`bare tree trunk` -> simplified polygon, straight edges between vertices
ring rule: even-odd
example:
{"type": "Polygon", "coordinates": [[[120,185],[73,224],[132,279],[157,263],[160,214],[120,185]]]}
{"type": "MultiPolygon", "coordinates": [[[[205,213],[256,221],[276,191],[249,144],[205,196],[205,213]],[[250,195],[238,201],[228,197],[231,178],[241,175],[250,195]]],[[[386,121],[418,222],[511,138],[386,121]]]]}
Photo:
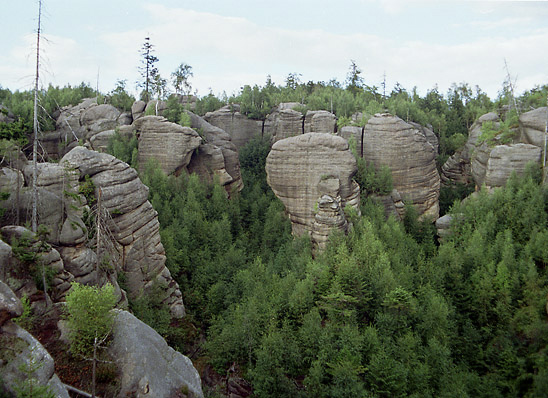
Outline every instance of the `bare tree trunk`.
{"type": "Polygon", "coordinates": [[[34,135],[33,148],[33,194],[32,217],[32,230],[35,234],[37,231],[37,204],[38,200],[37,183],[37,154],[38,132],[38,99],[39,77],[40,53],[39,55],[41,26],[41,15],[42,1],[39,0],[38,24],[37,33],[36,67],[34,94],[34,110],[33,131],[34,135]]]}
{"type": "Polygon", "coordinates": [[[100,278],[99,271],[100,273],[101,253],[101,242],[102,238],[101,233],[102,213],[101,192],[101,188],[98,188],[97,208],[96,221],[96,255],[97,259],[96,264],[96,286],[99,287],[100,278]]]}
{"type": "Polygon", "coordinates": [[[92,374],[92,398],[95,398],[96,388],[96,373],[97,353],[97,349],[98,341],[97,336],[96,334],[94,341],[93,353],[92,374]]]}

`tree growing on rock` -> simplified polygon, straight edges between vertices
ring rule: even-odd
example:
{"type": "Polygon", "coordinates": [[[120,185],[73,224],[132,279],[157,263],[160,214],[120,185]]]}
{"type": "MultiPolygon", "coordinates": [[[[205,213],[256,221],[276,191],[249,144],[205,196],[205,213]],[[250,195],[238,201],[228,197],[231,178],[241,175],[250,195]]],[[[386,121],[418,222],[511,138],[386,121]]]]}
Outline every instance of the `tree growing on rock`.
{"type": "Polygon", "coordinates": [[[110,283],[100,288],[96,286],[89,286],[73,283],[71,292],[66,297],[66,318],[71,346],[70,348],[72,353],[85,359],[93,361],[92,374],[92,396],[95,396],[95,383],[96,367],[98,360],[98,350],[102,348],[111,333],[114,321],[114,315],[111,310],[115,307],[116,301],[116,297],[114,293],[114,288],[110,283]]]}

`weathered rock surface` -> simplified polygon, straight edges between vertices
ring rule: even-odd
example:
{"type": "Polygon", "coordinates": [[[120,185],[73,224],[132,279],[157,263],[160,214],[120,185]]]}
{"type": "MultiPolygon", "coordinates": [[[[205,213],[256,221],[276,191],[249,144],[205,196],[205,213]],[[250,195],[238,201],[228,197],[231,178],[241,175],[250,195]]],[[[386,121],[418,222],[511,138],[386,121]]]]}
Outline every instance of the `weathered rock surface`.
{"type": "Polygon", "coordinates": [[[361,156],[363,156],[362,136],[364,132],[364,128],[359,126],[344,126],[338,131],[338,135],[343,136],[341,137],[345,138],[349,143],[351,139],[356,143],[356,147],[357,153],[361,156]]]}
{"type": "Polygon", "coordinates": [[[453,222],[453,216],[450,214],[446,214],[436,220],[435,225],[437,232],[438,237],[440,241],[443,241],[443,239],[450,235],[451,231],[450,231],[452,220],[453,222]]]}
{"type": "Polygon", "coordinates": [[[478,185],[484,184],[489,187],[497,187],[504,186],[512,173],[513,171],[519,176],[524,174],[527,164],[530,162],[540,163],[542,151],[539,147],[529,144],[519,143],[517,144],[496,146],[490,151],[485,174],[484,180],[475,180],[478,185]]]}
{"type": "Polygon", "coordinates": [[[324,250],[327,244],[330,234],[335,230],[341,231],[346,234],[349,228],[349,224],[346,218],[338,200],[328,195],[323,195],[318,201],[318,211],[315,215],[311,233],[312,240],[317,246],[318,250],[324,250]]]}
{"type": "Polygon", "coordinates": [[[519,122],[521,131],[521,142],[534,145],[540,148],[544,148],[545,130],[548,117],[548,107],[543,107],[521,114],[519,118],[519,122]]]}
{"type": "Polygon", "coordinates": [[[191,160],[188,169],[196,172],[201,177],[206,180],[212,180],[216,174],[227,181],[224,186],[229,195],[233,192],[240,192],[243,188],[243,182],[240,172],[240,166],[237,148],[231,140],[231,137],[223,130],[218,127],[214,126],[199,116],[191,112],[187,112],[191,119],[191,124],[192,128],[202,132],[206,143],[213,146],[206,151],[210,154],[217,151],[214,147],[219,148],[224,159],[224,169],[213,169],[212,165],[208,164],[208,160],[214,155],[205,154],[204,156],[200,155],[200,147],[191,160]],[[224,172],[226,171],[232,180],[229,181],[224,172]]]}
{"type": "Polygon", "coordinates": [[[132,117],[134,121],[143,116],[145,111],[146,106],[147,104],[143,101],[139,100],[134,102],[131,108],[131,111],[132,117]]]}
{"type": "Polygon", "coordinates": [[[439,142],[438,138],[431,128],[426,127],[419,124],[411,121],[409,124],[416,128],[419,131],[424,135],[427,141],[432,147],[436,155],[437,156],[439,152],[439,142]]]}
{"type": "Polygon", "coordinates": [[[131,138],[136,131],[135,126],[131,125],[125,125],[121,126],[118,126],[116,131],[115,129],[103,131],[97,134],[90,138],[91,149],[101,152],[106,152],[107,150],[110,139],[115,135],[117,130],[120,136],[124,138],[131,138]]]}
{"type": "Polygon", "coordinates": [[[138,398],[150,397],[159,398],[169,398],[175,396],[176,392],[188,391],[188,397],[203,397],[200,378],[190,359],[169,347],[163,338],[153,329],[126,311],[117,311],[113,331],[113,340],[109,346],[108,350],[121,372],[119,397],[132,396],[138,398]]]}
{"type": "Polygon", "coordinates": [[[113,130],[116,126],[129,124],[132,120],[131,116],[127,114],[123,114],[113,106],[108,104],[97,104],[97,98],[84,99],[80,104],[74,106],[69,106],[61,109],[60,114],[56,121],[56,129],[54,132],[44,133],[40,140],[40,143],[47,157],[54,159],[58,159],[78,145],[79,141],[89,142],[95,135],[108,130],[113,130]]]}
{"type": "Polygon", "coordinates": [[[380,202],[384,206],[385,215],[387,219],[392,216],[397,220],[403,220],[405,213],[405,205],[399,193],[396,189],[393,189],[391,193],[387,195],[374,195],[368,196],[376,201],[380,202]]]}
{"type": "Polygon", "coordinates": [[[486,166],[487,159],[485,159],[485,154],[480,154],[478,159],[478,152],[485,151],[488,144],[478,144],[478,140],[481,134],[483,124],[487,122],[493,123],[493,128],[498,128],[500,121],[499,117],[494,111],[481,116],[470,128],[468,138],[465,146],[450,157],[443,165],[441,171],[441,180],[445,183],[457,182],[467,184],[474,180],[472,169],[473,155],[477,158],[476,172],[484,175],[484,172],[480,170],[486,166]],[[481,145],[485,148],[477,150],[481,145]]]}
{"type": "Polygon", "coordinates": [[[271,142],[274,143],[279,140],[302,134],[303,130],[304,117],[302,113],[293,109],[302,105],[298,103],[280,103],[267,117],[264,124],[264,134],[271,137],[271,142]]]}
{"type": "Polygon", "coordinates": [[[257,136],[262,136],[262,121],[249,119],[244,115],[240,113],[238,107],[227,105],[213,112],[209,112],[205,114],[204,119],[212,125],[220,128],[230,135],[232,141],[238,149],[242,148],[248,142],[253,138],[257,136]]]}
{"type": "Polygon", "coordinates": [[[165,265],[165,252],[160,239],[157,215],[148,200],[148,189],[139,179],[136,171],[123,162],[110,155],[89,150],[82,147],[77,147],[63,157],[60,163],[76,170],[81,181],[87,174],[91,179],[95,187],[95,198],[101,193],[102,206],[112,217],[106,223],[114,238],[113,246],[120,256],[120,263],[115,266],[115,272],[123,271],[127,278],[128,293],[132,299],[146,293],[150,288],[158,284],[165,288],[164,303],[170,307],[172,316],[179,317],[184,316],[184,308],[178,284],[174,281],[165,265]]]}
{"type": "Polygon", "coordinates": [[[22,305],[20,301],[9,287],[5,283],[0,280],[0,328],[9,320],[13,318],[21,315],[23,311],[22,305]]]}
{"type": "Polygon", "coordinates": [[[135,121],[134,125],[139,134],[139,150],[138,161],[140,169],[144,170],[147,162],[151,159],[157,160],[162,170],[167,174],[177,173],[186,168],[195,149],[199,147],[202,139],[195,130],[168,121],[164,118],[159,116],[143,116],[135,121]]]}
{"type": "Polygon", "coordinates": [[[163,116],[164,112],[167,108],[167,102],[162,100],[150,100],[146,105],[145,109],[144,110],[145,115],[148,115],[163,116]]]}
{"type": "Polygon", "coordinates": [[[321,133],[325,133],[334,134],[336,130],[336,125],[337,119],[335,115],[327,111],[323,110],[317,111],[308,111],[305,116],[303,132],[306,133],[312,132],[321,133]]]}
{"type": "Polygon", "coordinates": [[[324,195],[328,195],[337,202],[342,210],[347,204],[359,210],[359,187],[352,178],[357,170],[356,162],[348,147],[346,140],[339,136],[323,133],[307,133],[277,141],[272,147],[266,161],[267,182],[273,190],[276,195],[284,204],[291,220],[293,234],[300,235],[313,232],[315,217],[315,209],[320,198],[324,195]]]}
{"type": "Polygon", "coordinates": [[[70,398],[67,390],[54,372],[54,363],[51,356],[40,343],[33,336],[13,322],[8,322],[12,317],[21,315],[22,311],[21,303],[8,286],[0,280],[0,318],[4,318],[0,323],[0,378],[3,382],[0,386],[0,392],[15,394],[17,388],[31,379],[41,386],[49,386],[55,397],[62,398],[70,398]]]}
{"type": "Polygon", "coordinates": [[[414,204],[420,215],[437,219],[439,214],[439,206],[438,202],[440,186],[440,178],[437,171],[435,160],[436,154],[432,146],[427,140],[424,133],[396,116],[388,114],[378,114],[371,118],[365,128],[363,140],[363,156],[366,161],[373,164],[377,168],[386,165],[391,169],[394,189],[398,191],[405,202],[414,204]]]}

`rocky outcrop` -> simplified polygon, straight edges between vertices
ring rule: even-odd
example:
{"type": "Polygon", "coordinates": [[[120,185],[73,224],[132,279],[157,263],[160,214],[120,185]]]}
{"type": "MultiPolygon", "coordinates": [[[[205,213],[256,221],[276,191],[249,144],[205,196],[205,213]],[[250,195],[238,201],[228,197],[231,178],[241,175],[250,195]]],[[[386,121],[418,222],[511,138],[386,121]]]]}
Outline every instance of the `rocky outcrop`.
{"type": "Polygon", "coordinates": [[[2,382],[0,386],[0,393],[15,394],[17,390],[27,385],[47,386],[56,398],[70,398],[65,387],[54,372],[54,363],[52,357],[34,336],[9,320],[22,314],[22,306],[20,301],[7,285],[0,281],[0,378],[2,382]]]}
{"type": "Polygon", "coordinates": [[[411,125],[424,135],[427,141],[432,147],[436,155],[437,156],[439,152],[439,142],[438,138],[431,128],[426,127],[414,122],[410,121],[409,124],[411,125]]]}
{"type": "Polygon", "coordinates": [[[336,130],[336,124],[337,120],[335,115],[327,111],[323,110],[317,111],[307,111],[305,117],[304,122],[303,133],[315,132],[318,133],[325,133],[334,134],[336,130]]]}
{"type": "Polygon", "coordinates": [[[316,213],[319,208],[318,202],[321,200],[324,207],[319,217],[314,236],[320,244],[319,234],[325,235],[326,231],[320,224],[341,225],[345,224],[339,219],[340,209],[344,209],[347,204],[359,210],[359,185],[352,179],[357,170],[355,158],[351,153],[345,139],[336,135],[321,133],[308,133],[277,141],[272,147],[266,161],[267,182],[279,199],[283,202],[291,220],[293,234],[300,235],[313,232],[316,219],[316,213]],[[337,205],[339,210],[330,207],[337,205]]]}
{"type": "Polygon", "coordinates": [[[98,104],[96,98],[85,99],[79,104],[75,106],[69,106],[61,109],[60,114],[56,121],[56,130],[52,132],[46,133],[40,138],[40,143],[47,157],[53,159],[58,159],[67,153],[81,142],[89,142],[96,135],[104,131],[113,130],[118,126],[130,124],[132,121],[131,115],[123,114],[113,106],[108,104],[98,104]]]}
{"type": "Polygon", "coordinates": [[[545,133],[546,125],[548,122],[548,107],[542,107],[531,111],[521,114],[519,118],[519,122],[521,133],[521,142],[534,145],[540,148],[544,148],[545,133]]]}
{"type": "Polygon", "coordinates": [[[244,146],[253,138],[257,136],[262,136],[262,121],[249,119],[244,115],[239,112],[239,106],[235,105],[227,105],[213,112],[209,112],[205,114],[204,119],[212,125],[220,128],[230,135],[231,139],[238,150],[244,146]]]}
{"type": "Polygon", "coordinates": [[[122,138],[130,139],[136,133],[136,129],[134,125],[123,125],[116,128],[117,129],[103,131],[97,134],[90,138],[91,149],[101,152],[106,152],[110,141],[117,132],[122,138]]]}
{"type": "Polygon", "coordinates": [[[203,397],[200,378],[190,359],[168,346],[164,339],[153,329],[126,311],[117,311],[113,331],[113,339],[108,348],[109,355],[113,358],[121,373],[120,382],[120,397],[132,396],[138,398],[152,397],[157,398],[170,398],[182,393],[189,397],[203,397]]]}
{"type": "Polygon", "coordinates": [[[359,126],[344,126],[338,131],[338,135],[343,136],[341,137],[345,138],[349,143],[352,139],[356,145],[356,151],[359,156],[363,156],[362,135],[363,137],[364,128],[359,126]]]}
{"type": "MultiPolygon", "coordinates": [[[[456,182],[467,184],[474,180],[472,172],[472,156],[479,152],[475,149],[480,146],[478,140],[481,134],[483,124],[487,122],[493,123],[493,128],[498,128],[500,121],[499,117],[494,111],[481,116],[470,128],[467,141],[464,147],[453,154],[443,165],[441,171],[441,179],[443,183],[448,184],[456,182]]],[[[482,158],[483,155],[479,154],[477,169],[479,173],[482,164],[485,165],[487,160],[482,158]]],[[[484,144],[484,148],[478,151],[486,150],[488,144],[484,144]]]]}
{"type": "Polygon", "coordinates": [[[379,202],[384,207],[385,216],[387,219],[391,216],[400,221],[403,220],[405,213],[405,205],[399,193],[396,189],[393,189],[391,193],[387,195],[370,195],[369,197],[373,200],[379,202]]]}
{"type": "Polygon", "coordinates": [[[190,172],[194,171],[203,179],[211,181],[218,175],[220,179],[226,181],[224,187],[229,195],[233,192],[240,192],[243,188],[243,183],[240,172],[240,166],[237,147],[231,142],[231,137],[223,130],[218,127],[214,126],[199,116],[191,112],[187,112],[191,119],[191,127],[196,130],[202,132],[205,143],[211,146],[202,154],[199,147],[190,160],[188,168],[190,172]],[[207,163],[216,156],[219,165],[220,165],[218,153],[222,154],[224,161],[224,169],[214,169],[213,164],[207,163]],[[232,178],[229,180],[225,173],[225,172],[232,178]],[[216,151],[217,155],[213,155],[216,151]]]}
{"type": "Polygon", "coordinates": [[[450,214],[446,214],[436,220],[435,225],[439,241],[441,242],[447,237],[451,234],[451,226],[453,219],[453,215],[450,214]]]}
{"type": "Polygon", "coordinates": [[[314,222],[312,227],[311,236],[312,240],[320,251],[324,250],[328,241],[330,233],[334,230],[339,230],[346,234],[349,228],[349,224],[338,200],[328,195],[324,195],[317,201],[318,210],[314,217],[314,222]]]}
{"type": "Polygon", "coordinates": [[[267,117],[264,124],[264,135],[271,137],[271,142],[274,143],[279,140],[298,135],[303,134],[303,127],[304,117],[301,112],[293,109],[303,105],[296,103],[281,103],[275,108],[273,110],[267,117]]]}
{"type": "Polygon", "coordinates": [[[138,159],[139,167],[142,171],[150,159],[156,160],[163,171],[167,174],[179,173],[186,168],[195,149],[199,147],[202,139],[195,130],[168,121],[164,118],[159,116],[145,116],[136,120],[134,124],[139,136],[139,150],[138,159]]]}
{"type": "MultiPolygon", "coordinates": [[[[156,285],[164,287],[164,303],[170,307],[172,316],[179,317],[184,316],[184,308],[178,284],[174,281],[165,265],[165,252],[160,240],[159,225],[156,212],[147,199],[149,190],[139,179],[136,171],[123,162],[110,155],[88,150],[82,147],[77,147],[63,157],[60,163],[74,169],[81,181],[88,175],[93,183],[95,197],[101,196],[102,206],[109,215],[106,224],[114,239],[113,246],[119,255],[119,264],[110,272],[123,272],[126,277],[126,283],[130,297],[137,298],[156,285]]],[[[78,257],[88,255],[77,250],[78,257]]]]}
{"type": "Polygon", "coordinates": [[[391,169],[394,189],[398,191],[405,202],[414,204],[420,215],[437,219],[439,212],[439,206],[438,202],[440,186],[440,179],[436,167],[435,159],[436,154],[432,145],[428,142],[424,133],[396,116],[388,114],[378,114],[371,118],[365,128],[363,139],[363,158],[377,168],[387,166],[391,169]]]}
{"type": "Polygon", "coordinates": [[[134,121],[143,116],[145,112],[145,109],[147,105],[144,101],[139,100],[134,102],[131,108],[131,113],[133,120],[134,121]]]}
{"type": "Polygon", "coordinates": [[[519,176],[523,175],[527,165],[531,162],[540,163],[542,151],[539,147],[530,144],[518,143],[519,144],[501,145],[496,146],[489,151],[489,155],[485,171],[485,175],[482,180],[479,176],[475,183],[480,186],[484,184],[489,187],[497,187],[504,186],[512,173],[513,171],[519,176]]]}

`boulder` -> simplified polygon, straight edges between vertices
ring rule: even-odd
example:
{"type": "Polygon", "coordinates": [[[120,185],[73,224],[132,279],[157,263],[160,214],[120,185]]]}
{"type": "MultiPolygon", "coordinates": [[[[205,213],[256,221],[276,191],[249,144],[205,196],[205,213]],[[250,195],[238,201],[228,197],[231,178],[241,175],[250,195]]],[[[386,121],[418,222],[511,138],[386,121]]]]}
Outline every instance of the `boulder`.
{"type": "Polygon", "coordinates": [[[391,193],[387,195],[374,195],[368,196],[373,200],[378,202],[383,205],[385,214],[385,216],[387,219],[391,216],[400,221],[403,220],[405,213],[405,205],[399,193],[396,189],[393,189],[391,193]]]}
{"type": "Polygon", "coordinates": [[[382,166],[387,166],[391,169],[394,189],[396,189],[406,203],[412,203],[417,209],[419,215],[437,219],[439,214],[439,202],[440,179],[435,162],[436,154],[432,146],[427,140],[424,132],[403,121],[399,117],[384,113],[376,115],[370,119],[365,127],[363,139],[363,157],[367,162],[372,164],[378,169],[382,166]]]}
{"type": "Polygon", "coordinates": [[[107,130],[99,133],[90,138],[91,149],[101,152],[106,152],[110,141],[117,131],[121,137],[130,139],[134,135],[136,130],[134,125],[123,125],[116,128],[118,129],[107,130]]]}
{"type": "MultiPolygon", "coordinates": [[[[204,119],[194,113],[187,111],[191,119],[191,124],[192,128],[202,132],[205,143],[210,144],[220,149],[224,159],[224,169],[230,176],[232,180],[227,182],[224,186],[229,195],[233,192],[240,192],[243,188],[243,181],[241,177],[238,151],[231,138],[225,131],[209,123],[204,119]]],[[[211,171],[204,175],[198,174],[203,178],[207,180],[211,178],[212,174],[216,173],[208,163],[207,165],[208,156],[200,156],[200,147],[191,159],[189,168],[198,172],[198,170],[210,169],[211,171]]],[[[222,175],[225,172],[221,169],[217,173],[222,175]]]]}
{"type": "Polygon", "coordinates": [[[316,111],[307,111],[304,119],[304,123],[303,132],[306,133],[312,132],[321,133],[327,133],[334,134],[336,130],[336,125],[337,119],[335,115],[327,111],[323,110],[316,111]]]}
{"type": "Polygon", "coordinates": [[[23,312],[23,308],[20,301],[9,287],[5,283],[0,280],[0,328],[9,320],[13,318],[21,316],[23,312]]]}
{"type": "Polygon", "coordinates": [[[548,107],[543,107],[521,114],[519,118],[519,122],[521,133],[521,142],[534,145],[540,148],[544,149],[545,141],[545,133],[546,125],[548,122],[548,107]]]}
{"type": "Polygon", "coordinates": [[[139,150],[138,161],[140,169],[144,170],[147,162],[151,159],[155,159],[159,164],[162,170],[167,174],[177,173],[186,168],[189,163],[194,150],[199,147],[202,139],[195,130],[168,121],[164,118],[160,116],[143,116],[135,121],[134,125],[139,135],[139,150]]]}
{"type": "Polygon", "coordinates": [[[233,182],[233,178],[227,171],[225,167],[225,160],[222,149],[214,144],[205,143],[199,146],[199,150],[193,156],[187,169],[190,174],[195,173],[201,177],[201,179],[209,183],[217,181],[220,185],[225,186],[233,182]]]}
{"type": "Polygon", "coordinates": [[[227,105],[214,112],[209,112],[205,114],[204,119],[212,125],[220,128],[230,135],[232,141],[237,148],[240,149],[255,136],[262,136],[262,121],[249,119],[249,118],[238,111],[234,105],[227,105]]]}
{"type": "Polygon", "coordinates": [[[285,138],[303,134],[303,129],[304,117],[301,112],[293,109],[303,105],[296,103],[281,103],[275,108],[273,110],[267,117],[264,124],[264,136],[271,136],[271,142],[274,143],[277,141],[285,138]]]}
{"type": "Polygon", "coordinates": [[[450,235],[451,231],[450,231],[452,220],[453,222],[453,216],[450,214],[446,214],[436,220],[435,225],[437,232],[438,238],[440,242],[444,240],[444,238],[445,238],[450,235]]]}
{"type": "Polygon", "coordinates": [[[143,101],[138,100],[134,102],[131,108],[131,113],[133,121],[137,120],[139,118],[144,115],[145,109],[147,104],[143,101]]]}
{"type": "MultiPolygon", "coordinates": [[[[95,198],[100,192],[103,210],[110,215],[105,218],[106,225],[112,236],[111,246],[120,259],[115,261],[114,267],[106,277],[113,278],[118,271],[126,274],[128,293],[132,299],[147,293],[152,287],[158,284],[164,288],[163,302],[170,307],[172,316],[181,318],[184,314],[184,308],[178,284],[174,281],[165,265],[165,251],[160,240],[158,217],[147,198],[149,190],[139,179],[136,171],[123,162],[110,155],[89,150],[83,147],[77,147],[63,157],[60,163],[75,170],[82,181],[87,174],[93,182],[95,198]]],[[[63,257],[67,258],[67,251],[77,249],[62,249],[63,257]]],[[[75,252],[72,258],[80,257],[85,254],[75,252]]],[[[93,256],[89,255],[89,261],[93,262],[93,256]]],[[[80,270],[84,265],[77,265],[80,270]]]]}
{"type": "Polygon", "coordinates": [[[121,372],[119,397],[131,396],[138,398],[150,397],[159,398],[170,398],[184,392],[186,396],[198,398],[203,396],[200,377],[189,358],[169,347],[164,339],[153,329],[128,312],[117,310],[113,330],[113,339],[108,348],[108,352],[121,372]]]}
{"type": "MultiPolygon", "coordinates": [[[[539,147],[529,144],[520,143],[516,144],[495,146],[490,152],[485,173],[485,178],[482,183],[489,187],[497,187],[504,186],[512,173],[515,172],[519,176],[524,174],[527,164],[531,162],[540,163],[542,151],[539,147]]],[[[480,181],[475,182],[480,183],[480,181]]]]}
{"type": "Polygon", "coordinates": [[[0,350],[0,378],[3,382],[0,386],[0,392],[9,394],[14,396],[19,388],[30,382],[40,386],[48,386],[56,398],[69,398],[69,394],[63,384],[54,372],[54,362],[51,356],[43,346],[29,333],[14,323],[8,323],[0,328],[0,338],[2,342],[0,350]]]}
{"type": "Polygon", "coordinates": [[[328,195],[338,203],[342,210],[347,204],[359,210],[359,185],[352,179],[357,171],[356,161],[349,149],[347,141],[341,137],[335,135],[323,133],[307,133],[277,141],[268,156],[266,162],[267,181],[277,197],[283,202],[291,220],[293,235],[299,235],[312,232],[318,200],[324,195],[328,195]]]}

